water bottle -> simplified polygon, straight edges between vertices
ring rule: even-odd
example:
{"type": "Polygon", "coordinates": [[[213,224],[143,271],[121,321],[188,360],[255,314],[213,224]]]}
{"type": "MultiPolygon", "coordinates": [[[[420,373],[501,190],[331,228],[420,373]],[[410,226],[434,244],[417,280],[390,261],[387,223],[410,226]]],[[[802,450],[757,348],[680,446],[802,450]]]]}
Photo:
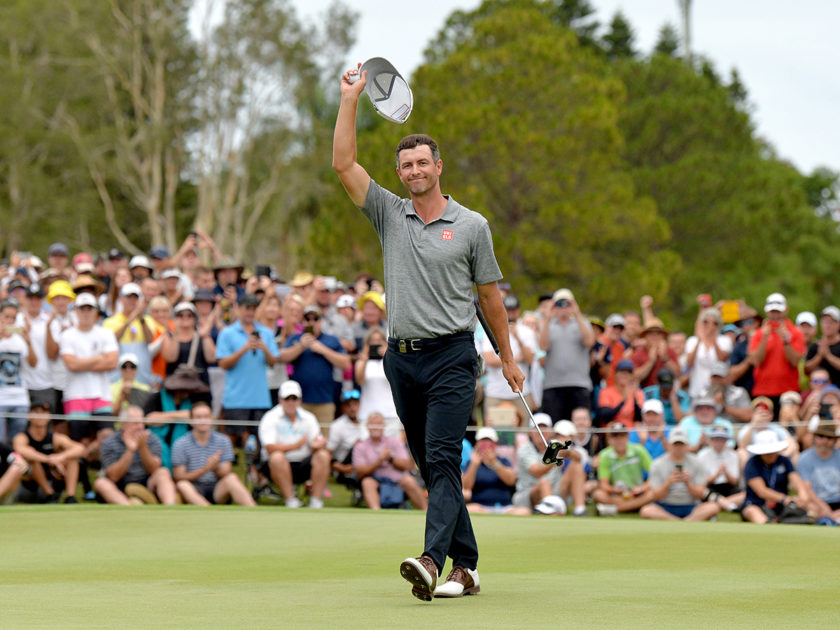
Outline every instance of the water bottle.
{"type": "Polygon", "coordinates": [[[252,434],[248,436],[245,446],[245,453],[246,461],[249,465],[253,464],[256,460],[257,450],[258,445],[256,436],[252,434]]]}
{"type": "Polygon", "coordinates": [[[630,499],[630,490],[626,485],[624,481],[620,480],[616,482],[615,487],[620,490],[624,499],[630,499]]]}

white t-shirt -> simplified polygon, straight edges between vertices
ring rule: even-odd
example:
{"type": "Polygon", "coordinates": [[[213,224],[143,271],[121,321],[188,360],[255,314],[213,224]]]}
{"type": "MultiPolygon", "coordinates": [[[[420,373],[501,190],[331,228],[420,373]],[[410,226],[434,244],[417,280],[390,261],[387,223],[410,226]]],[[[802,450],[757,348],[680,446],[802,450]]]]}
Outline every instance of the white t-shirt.
{"type": "Polygon", "coordinates": [[[0,338],[0,406],[9,406],[28,407],[30,403],[28,393],[22,382],[22,365],[26,362],[28,355],[27,344],[19,334],[13,334],[8,337],[0,338]]]}
{"type": "MultiPolygon", "coordinates": [[[[49,316],[42,311],[37,317],[29,320],[29,330],[30,344],[37,358],[36,367],[30,367],[27,361],[22,364],[22,377],[24,386],[31,390],[44,390],[52,388],[52,374],[46,352],[46,329],[49,316]]],[[[16,320],[16,325],[26,326],[27,316],[20,312],[16,320]]]]}
{"type": "MultiPolygon", "coordinates": [[[[518,399],[518,395],[514,393],[503,375],[501,367],[488,365],[486,369],[487,381],[485,387],[485,395],[489,397],[510,400],[518,399]]],[[[536,336],[534,331],[524,326],[517,326],[517,333],[525,346],[530,348],[535,354],[538,350],[536,336]]],[[[482,355],[488,352],[494,352],[492,345],[485,335],[481,340],[477,340],[477,350],[482,355]]],[[[509,334],[509,341],[513,357],[520,356],[522,348],[514,335],[509,334]]],[[[525,375],[530,373],[530,364],[526,362],[516,363],[525,375]]],[[[529,394],[531,390],[529,381],[526,377],[523,386],[523,395],[529,394]]]]}
{"type": "MultiPolygon", "coordinates": [[[[726,447],[719,453],[709,446],[701,449],[697,455],[698,460],[702,466],[704,475],[707,477],[719,470],[721,464],[725,464],[726,469],[730,476],[736,478],[740,478],[740,467],[737,454],[732,448],[726,447]]],[[[715,484],[726,483],[728,480],[725,474],[721,473],[711,483],[715,484]]]]}
{"type": "Polygon", "coordinates": [[[300,462],[312,454],[310,443],[313,439],[321,435],[321,430],[316,417],[311,413],[302,408],[298,408],[295,421],[291,423],[285,415],[282,406],[278,404],[264,415],[259,423],[258,434],[262,445],[261,453],[263,461],[268,459],[268,453],[265,446],[269,444],[291,444],[296,442],[305,435],[307,439],[303,446],[297,449],[285,452],[286,458],[291,462],[300,462]]]}
{"type": "Polygon", "coordinates": [[[359,422],[353,422],[344,414],[334,420],[330,427],[326,448],[332,452],[333,458],[342,463],[352,451],[353,446],[359,441],[367,439],[369,435],[367,428],[359,422]]]}
{"type": "MultiPolygon", "coordinates": [[[[715,348],[700,344],[695,357],[694,363],[690,371],[688,393],[693,398],[700,396],[709,386],[711,382],[711,368],[720,361],[715,348]]],[[[729,337],[725,335],[718,335],[717,340],[717,346],[726,353],[732,353],[732,343],[729,337]]],[[[691,336],[686,343],[686,353],[690,354],[698,344],[700,340],[695,336],[691,336]]]]}
{"type": "Polygon", "coordinates": [[[385,434],[391,436],[399,436],[402,429],[395,406],[390,385],[385,375],[383,360],[368,360],[365,365],[364,382],[360,388],[360,405],[357,417],[365,424],[370,413],[377,412],[382,414],[386,424],[385,434]]]}
{"type": "MultiPolygon", "coordinates": [[[[59,391],[63,391],[66,387],[69,372],[63,360],[61,358],[59,349],[59,356],[54,360],[49,360],[49,365],[52,377],[52,387],[59,391]]],[[[62,333],[76,325],[76,318],[74,312],[70,311],[64,316],[58,314],[49,325],[52,338],[56,343],[60,343],[62,333]]]]}
{"type": "MultiPolygon", "coordinates": [[[[84,332],[75,327],[67,329],[62,333],[59,343],[59,352],[61,356],[68,354],[80,359],[89,358],[109,352],[119,352],[119,347],[115,335],[110,331],[99,325],[95,325],[91,330],[84,332]]],[[[63,396],[64,400],[96,399],[111,400],[110,381],[110,372],[72,372],[68,370],[68,376],[63,396]]]]}

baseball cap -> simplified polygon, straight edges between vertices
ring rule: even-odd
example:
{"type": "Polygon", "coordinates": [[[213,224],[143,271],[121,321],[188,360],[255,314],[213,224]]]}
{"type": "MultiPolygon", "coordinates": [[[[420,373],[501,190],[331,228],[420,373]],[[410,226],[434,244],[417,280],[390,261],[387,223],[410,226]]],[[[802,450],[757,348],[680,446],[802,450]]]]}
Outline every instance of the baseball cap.
{"type": "Polygon", "coordinates": [[[721,361],[717,361],[712,367],[710,371],[711,376],[724,377],[728,376],[729,370],[729,365],[726,363],[721,361]]]}
{"type": "Polygon", "coordinates": [[[127,352],[120,355],[119,358],[118,365],[122,366],[126,363],[130,363],[135,366],[139,366],[139,361],[137,356],[135,353],[127,352]]]}
{"type": "Polygon", "coordinates": [[[95,266],[93,262],[82,261],[74,265],[75,270],[80,274],[92,274],[95,270],[95,266]]]}
{"type": "Polygon", "coordinates": [[[544,412],[540,412],[533,415],[534,420],[537,425],[552,427],[552,420],[550,416],[544,412]]]}
{"type": "Polygon", "coordinates": [[[123,259],[124,255],[122,251],[117,248],[112,248],[108,251],[107,255],[109,259],[114,260],[123,259]]]}
{"type": "Polygon", "coordinates": [[[684,428],[676,427],[671,430],[668,438],[669,444],[681,443],[686,444],[690,443],[689,442],[687,433],[684,428]]]}
{"type": "Polygon", "coordinates": [[[621,359],[617,364],[616,371],[628,371],[632,372],[634,369],[634,365],[632,361],[628,359],[621,359]]]}
{"type": "Polygon", "coordinates": [[[260,302],[259,298],[256,294],[252,293],[244,293],[237,298],[237,304],[241,306],[259,306],[260,302]]]}
{"type": "Polygon", "coordinates": [[[725,325],[722,329],[722,333],[733,332],[736,336],[741,334],[741,329],[734,324],[729,323],[725,325]]]}
{"type": "Polygon", "coordinates": [[[142,292],[139,285],[133,282],[129,282],[124,285],[120,291],[120,296],[126,296],[133,295],[138,297],[142,296],[142,292]]]}
{"type": "Polygon", "coordinates": [[[642,409],[642,413],[652,412],[657,414],[664,415],[664,405],[660,400],[656,399],[649,399],[644,402],[642,409]]]}
{"type": "Polygon", "coordinates": [[[499,441],[498,434],[493,428],[489,427],[482,427],[475,433],[475,438],[476,442],[483,439],[488,439],[496,443],[499,441]]]}
{"type": "Polygon", "coordinates": [[[619,326],[625,326],[625,320],[623,316],[617,313],[613,313],[608,316],[605,322],[606,326],[610,327],[619,326]]]}
{"type": "Polygon", "coordinates": [[[718,438],[719,439],[730,439],[731,436],[729,431],[725,425],[715,424],[708,433],[708,437],[712,439],[718,438]]]}
{"type": "Polygon", "coordinates": [[[364,62],[359,71],[359,77],[363,71],[367,73],[367,79],[364,90],[368,95],[377,113],[387,119],[400,124],[404,123],[410,115],[413,104],[413,95],[409,84],[389,61],[381,57],[374,57],[364,62]]]}
{"type": "Polygon", "coordinates": [[[296,396],[301,399],[302,395],[301,385],[296,381],[292,380],[287,380],[280,385],[279,396],[282,400],[288,398],[291,396],[296,396]]]}
{"type": "Polygon", "coordinates": [[[567,288],[561,288],[554,292],[551,299],[555,302],[562,299],[570,300],[574,299],[573,293],[567,288]]]}
{"type": "Polygon", "coordinates": [[[660,384],[667,385],[672,385],[674,382],[674,373],[668,367],[662,367],[657,373],[657,379],[660,384]]]}
{"type": "Polygon", "coordinates": [[[7,291],[9,292],[13,291],[17,289],[24,289],[28,288],[19,280],[12,280],[7,287],[7,291]]]}
{"type": "Polygon", "coordinates": [[[342,308],[349,307],[355,310],[356,306],[356,303],[353,297],[350,295],[345,294],[340,296],[336,301],[336,308],[342,308]]]}
{"type": "Polygon", "coordinates": [[[67,246],[63,243],[59,242],[55,242],[49,246],[48,251],[48,256],[56,256],[56,255],[68,257],[69,255],[69,250],[67,246]]]}
{"type": "Polygon", "coordinates": [[[143,267],[152,270],[153,267],[149,260],[146,256],[140,255],[135,255],[130,259],[128,267],[131,269],[139,267],[143,267]]]}
{"type": "Polygon", "coordinates": [[[702,394],[693,400],[693,408],[695,409],[700,406],[717,407],[716,402],[712,396],[702,394]]]}
{"type": "Polygon", "coordinates": [[[764,307],[764,311],[768,313],[772,311],[785,311],[787,307],[786,297],[782,294],[777,292],[769,295],[766,300],[764,307]]]}
{"type": "Polygon", "coordinates": [[[161,272],[160,279],[176,278],[180,278],[180,272],[176,269],[170,268],[161,272]]]}
{"type": "MultiPolygon", "coordinates": [[[[808,324],[814,327],[818,326],[817,325],[817,320],[815,314],[806,310],[805,312],[801,312],[796,316],[795,323],[797,325],[804,323],[808,324]]],[[[840,311],[837,311],[837,317],[834,319],[840,319],[840,311]]],[[[827,309],[824,309],[823,314],[825,314],[825,310],[832,307],[827,307],[827,309]]]]}
{"type": "Polygon", "coordinates": [[[506,310],[513,310],[519,308],[520,304],[519,299],[514,295],[507,295],[503,300],[503,305],[506,310]]]}
{"type": "Polygon", "coordinates": [[[86,292],[78,294],[76,298],[74,303],[76,308],[87,306],[98,308],[97,298],[92,294],[86,292]]]}
{"type": "Polygon", "coordinates": [[[316,314],[320,316],[321,314],[321,308],[315,305],[307,305],[303,310],[303,315],[312,314],[316,314]]]}
{"type": "Polygon", "coordinates": [[[555,433],[564,437],[574,437],[577,431],[575,425],[569,420],[561,420],[554,424],[553,430],[555,433]]]}
{"type": "Polygon", "coordinates": [[[628,430],[626,426],[622,422],[618,421],[613,421],[609,426],[609,434],[614,435],[627,434],[628,430]]]}
{"type": "Polygon", "coordinates": [[[751,407],[754,409],[760,406],[764,406],[767,410],[772,412],[774,408],[774,404],[772,400],[765,396],[758,396],[751,401],[751,407]]]}
{"type": "Polygon", "coordinates": [[[176,315],[183,311],[190,311],[193,315],[197,317],[197,311],[194,305],[190,302],[186,302],[182,301],[175,305],[173,309],[173,314],[176,315]]]}
{"type": "Polygon", "coordinates": [[[170,253],[167,247],[163,246],[155,246],[151,248],[149,253],[151,258],[156,259],[164,259],[170,257],[170,253]]]}
{"type": "Polygon", "coordinates": [[[26,295],[30,297],[34,297],[35,296],[40,297],[44,297],[44,291],[42,286],[38,282],[33,282],[27,287],[26,291],[26,295]]]}
{"type": "Polygon", "coordinates": [[[216,299],[214,292],[210,289],[197,289],[193,297],[193,302],[204,301],[215,303],[216,299]]]}
{"type": "Polygon", "coordinates": [[[787,391],[780,395],[780,405],[791,404],[801,404],[802,401],[801,396],[798,392],[794,391],[787,391]]]}
{"type": "MultiPolygon", "coordinates": [[[[830,305],[821,310],[821,316],[828,316],[836,321],[840,321],[840,308],[834,305],[830,305]]],[[[811,325],[816,326],[816,317],[811,325]]],[[[796,323],[799,324],[799,317],[797,317],[796,323]]]]}

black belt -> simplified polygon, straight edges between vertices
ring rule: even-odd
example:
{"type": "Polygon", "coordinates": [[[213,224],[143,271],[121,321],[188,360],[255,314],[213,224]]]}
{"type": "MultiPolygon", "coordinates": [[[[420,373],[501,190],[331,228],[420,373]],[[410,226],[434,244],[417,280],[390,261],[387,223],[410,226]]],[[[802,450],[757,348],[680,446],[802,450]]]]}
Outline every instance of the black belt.
{"type": "Polygon", "coordinates": [[[473,334],[467,330],[461,332],[430,338],[401,339],[389,337],[388,341],[388,346],[389,350],[402,353],[413,353],[430,351],[441,347],[453,341],[461,339],[472,338],[473,334]]]}

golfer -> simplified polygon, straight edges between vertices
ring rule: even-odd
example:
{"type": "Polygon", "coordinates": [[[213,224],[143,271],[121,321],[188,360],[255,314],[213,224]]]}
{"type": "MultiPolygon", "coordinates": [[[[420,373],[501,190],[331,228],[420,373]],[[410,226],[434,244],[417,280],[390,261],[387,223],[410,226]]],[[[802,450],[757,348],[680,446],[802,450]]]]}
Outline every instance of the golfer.
{"type": "Polygon", "coordinates": [[[389,337],[384,367],[412,454],[429,491],[423,555],[402,562],[399,573],[413,585],[412,594],[425,602],[437,597],[455,597],[479,592],[478,549],[461,489],[460,461],[462,442],[472,411],[478,362],[473,337],[476,317],[472,294],[475,283],[481,307],[500,346],[503,373],[514,392],[523,388],[524,376],[516,364],[510,348],[507,318],[496,283],[502,277],[494,255],[490,230],[486,219],[441,193],[439,178],[443,169],[436,142],[426,135],[411,135],[401,140],[396,150],[397,174],[411,197],[404,200],[379,186],[356,160],[355,122],[358,99],[366,83],[366,71],[354,82],[359,70],[350,70],[341,77],[341,101],[334,134],[333,165],[348,194],[372,224],[382,242],[389,337]],[[454,565],[444,584],[436,585],[448,555],[454,565]]]}

